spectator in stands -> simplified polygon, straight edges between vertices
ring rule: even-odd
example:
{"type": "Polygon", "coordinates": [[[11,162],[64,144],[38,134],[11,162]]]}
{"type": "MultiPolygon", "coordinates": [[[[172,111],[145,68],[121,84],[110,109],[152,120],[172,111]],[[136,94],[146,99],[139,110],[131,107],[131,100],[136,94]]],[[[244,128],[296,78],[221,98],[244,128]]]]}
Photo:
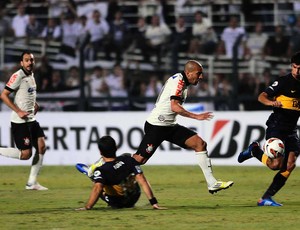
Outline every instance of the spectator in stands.
{"type": "Polygon", "coordinates": [[[80,75],[79,68],[76,66],[71,66],[66,74],[65,81],[65,83],[66,87],[71,88],[75,87],[79,87],[80,83],[80,75]]]}
{"type": "Polygon", "coordinates": [[[242,110],[254,110],[255,108],[255,103],[251,103],[257,100],[253,99],[255,100],[252,99],[255,98],[256,82],[256,80],[251,74],[247,73],[240,73],[239,75],[238,94],[240,98],[242,108],[244,109],[242,110]]]}
{"type": "MultiPolygon", "coordinates": [[[[271,73],[271,69],[269,68],[265,68],[262,74],[261,73],[259,77],[256,77],[256,85],[254,94],[256,98],[259,93],[264,91],[274,80],[272,75],[271,73]]],[[[256,100],[255,100],[251,102],[253,105],[253,110],[266,110],[266,107],[262,104],[256,100]]],[[[284,76],[285,74],[280,75],[280,74],[277,76],[284,76]]]]}
{"type": "Polygon", "coordinates": [[[143,61],[147,63],[150,59],[150,54],[148,53],[148,49],[147,40],[145,35],[147,28],[147,26],[146,21],[144,17],[139,17],[137,21],[136,28],[137,29],[133,30],[133,41],[131,49],[133,50],[136,49],[140,50],[143,57],[143,61]]]}
{"type": "Polygon", "coordinates": [[[267,56],[272,56],[282,58],[286,58],[290,56],[289,52],[291,51],[290,48],[289,37],[285,35],[285,33],[284,29],[281,25],[277,25],[274,29],[274,35],[270,36],[267,41],[264,48],[264,54],[267,56]]]}
{"type": "MultiPolygon", "coordinates": [[[[295,25],[292,29],[291,32],[290,45],[290,49],[294,51],[299,50],[300,50],[300,15],[299,15],[296,20],[296,24],[295,25]]],[[[300,3],[299,4],[300,6],[300,3]]]]}
{"type": "Polygon", "coordinates": [[[115,17],[116,12],[120,11],[121,9],[120,5],[119,4],[119,0],[108,0],[107,11],[106,21],[109,22],[113,21],[115,17]]]}
{"type": "Polygon", "coordinates": [[[261,21],[257,21],[255,24],[254,30],[252,33],[248,33],[248,37],[246,42],[247,54],[250,58],[253,57],[262,57],[265,45],[268,38],[268,34],[265,32],[264,31],[264,27],[262,22],[261,21]]]}
{"type": "Polygon", "coordinates": [[[115,58],[117,62],[118,62],[122,61],[122,57],[124,50],[126,50],[129,46],[132,39],[131,39],[129,31],[128,24],[124,19],[121,11],[117,11],[114,16],[114,19],[110,22],[109,23],[108,42],[107,49],[107,56],[110,60],[111,58],[111,52],[115,53],[115,58]]]}
{"type": "Polygon", "coordinates": [[[50,65],[49,60],[47,56],[42,56],[39,63],[37,63],[37,68],[36,66],[35,74],[37,81],[37,90],[40,91],[50,91],[51,89],[52,81],[51,77],[53,72],[53,68],[51,64],[50,65]]]}
{"type": "Polygon", "coordinates": [[[182,16],[186,19],[185,20],[188,24],[192,24],[194,20],[194,14],[195,12],[200,10],[204,12],[207,12],[207,6],[206,8],[205,4],[195,4],[193,0],[176,0],[175,7],[175,17],[182,16]]]}
{"type": "Polygon", "coordinates": [[[218,111],[223,111],[231,109],[228,101],[228,97],[230,97],[232,93],[232,86],[229,81],[227,76],[224,74],[217,74],[216,77],[214,85],[216,94],[215,103],[215,109],[218,111]]]}
{"type": "Polygon", "coordinates": [[[215,51],[216,46],[218,42],[218,38],[212,27],[212,23],[208,18],[204,17],[202,12],[201,11],[197,11],[194,15],[194,21],[192,24],[192,38],[190,42],[189,47],[188,53],[191,54],[213,54],[215,51]]]}
{"type": "Polygon", "coordinates": [[[58,0],[47,0],[46,2],[48,6],[48,17],[51,18],[55,18],[57,19],[63,17],[63,15],[72,14],[72,15],[76,15],[77,14],[76,9],[76,1],[72,0],[62,0],[64,1],[58,0]]]}
{"type": "Polygon", "coordinates": [[[196,91],[195,96],[199,97],[204,111],[213,111],[215,110],[213,102],[206,99],[205,97],[214,97],[216,92],[215,93],[215,89],[209,84],[207,80],[209,78],[205,77],[205,80],[203,80],[196,86],[198,87],[193,87],[196,91]]]}
{"type": "MultiPolygon", "coordinates": [[[[90,38],[89,36],[89,32],[87,26],[87,21],[88,19],[86,15],[83,15],[78,18],[78,39],[77,44],[80,49],[81,45],[86,44],[86,42],[88,42],[90,38]]],[[[92,58],[88,58],[89,52],[89,47],[87,46],[85,46],[83,51],[85,58],[86,56],[89,60],[90,59],[92,58]]]]}
{"type": "Polygon", "coordinates": [[[145,81],[140,79],[136,79],[138,80],[133,81],[130,88],[129,92],[129,96],[130,100],[129,107],[130,111],[145,111],[146,109],[146,104],[145,95],[147,86],[145,81]]]}
{"type": "Polygon", "coordinates": [[[147,111],[151,111],[154,107],[156,99],[159,94],[161,90],[163,85],[162,85],[161,81],[160,81],[158,76],[154,73],[149,77],[149,82],[148,82],[145,94],[146,97],[150,97],[153,98],[153,101],[148,101],[146,105],[146,109],[147,111]]]}
{"type": "Polygon", "coordinates": [[[9,17],[6,16],[6,12],[4,8],[0,8],[0,38],[11,36],[13,33],[12,29],[10,25],[11,24],[10,21],[9,17]]]}
{"type": "Polygon", "coordinates": [[[78,24],[75,19],[76,19],[76,16],[72,14],[66,14],[62,24],[62,42],[60,51],[61,53],[70,57],[75,58],[76,56],[76,50],[78,39],[78,24]]]}
{"type": "Polygon", "coordinates": [[[163,12],[163,8],[162,3],[160,0],[139,0],[138,3],[138,15],[139,17],[143,17],[145,18],[147,23],[150,23],[153,15],[158,15],[161,23],[165,23],[163,12]]]}
{"type": "Polygon", "coordinates": [[[17,38],[25,38],[26,36],[26,28],[29,22],[29,15],[25,13],[25,8],[23,4],[21,4],[23,3],[19,4],[17,9],[17,13],[12,19],[12,28],[14,32],[14,37],[17,38]]]}
{"type": "Polygon", "coordinates": [[[117,97],[120,98],[125,98],[111,103],[111,110],[114,111],[121,111],[128,110],[128,100],[127,102],[128,94],[128,88],[125,76],[124,71],[120,65],[121,64],[115,64],[112,71],[106,78],[106,82],[109,88],[109,93],[111,98],[117,97]]]}
{"type": "Polygon", "coordinates": [[[60,25],[58,25],[57,20],[58,19],[52,18],[48,18],[47,24],[44,28],[41,34],[41,36],[46,42],[47,43],[51,41],[60,41],[61,39],[62,33],[62,29],[60,25]]]}
{"type": "Polygon", "coordinates": [[[147,40],[148,48],[148,53],[149,51],[151,55],[153,52],[156,56],[156,62],[158,66],[158,68],[161,64],[161,56],[162,54],[165,50],[164,49],[168,43],[170,39],[172,32],[169,27],[165,24],[164,23],[160,23],[160,19],[158,15],[153,15],[151,19],[151,25],[148,26],[145,33],[145,36],[147,40]]]}
{"type": "Polygon", "coordinates": [[[172,30],[171,43],[171,49],[172,55],[171,53],[172,63],[172,69],[177,73],[179,69],[178,64],[178,56],[180,52],[184,52],[185,53],[188,49],[189,40],[191,33],[190,29],[186,26],[185,20],[183,16],[179,16],[176,20],[175,26],[173,32],[172,30]]]}
{"type": "Polygon", "coordinates": [[[90,38],[90,42],[88,46],[89,50],[88,51],[88,59],[91,60],[96,60],[98,52],[103,51],[103,47],[107,44],[105,44],[109,30],[109,25],[104,18],[101,17],[101,15],[100,11],[96,10],[94,10],[91,19],[88,19],[87,25],[87,29],[89,32],[91,37],[90,38]]]}
{"type": "Polygon", "coordinates": [[[108,110],[109,106],[109,105],[108,101],[103,99],[102,97],[108,97],[109,95],[109,89],[104,76],[104,71],[102,67],[100,66],[95,66],[93,69],[92,73],[89,78],[89,90],[90,90],[89,94],[91,98],[93,98],[90,103],[90,110],[93,111],[104,111],[108,110]],[[97,97],[97,100],[93,100],[96,99],[97,97]]]}
{"type": "Polygon", "coordinates": [[[39,20],[37,20],[36,16],[31,14],[30,16],[29,14],[29,22],[26,27],[26,31],[27,43],[29,43],[30,39],[39,38],[44,28],[42,24],[39,20]]]}
{"type": "Polygon", "coordinates": [[[238,26],[238,17],[236,16],[232,16],[230,17],[229,26],[225,27],[221,35],[221,40],[219,44],[222,48],[220,49],[223,50],[225,55],[229,58],[233,58],[233,49],[237,43],[239,43],[237,53],[238,57],[241,58],[244,56],[245,50],[246,35],[245,30],[243,27],[238,26]]]}
{"type": "Polygon", "coordinates": [[[51,90],[52,91],[57,92],[66,90],[66,88],[64,80],[60,71],[58,70],[54,70],[52,73],[51,79],[51,83],[52,83],[50,88],[51,90]]]}

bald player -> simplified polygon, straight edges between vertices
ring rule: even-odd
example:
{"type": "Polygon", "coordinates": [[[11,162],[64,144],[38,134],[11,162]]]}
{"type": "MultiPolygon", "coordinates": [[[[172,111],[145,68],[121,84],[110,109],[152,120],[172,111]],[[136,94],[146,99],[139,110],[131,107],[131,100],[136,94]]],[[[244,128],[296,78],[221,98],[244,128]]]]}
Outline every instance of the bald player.
{"type": "Polygon", "coordinates": [[[191,85],[197,85],[199,81],[203,79],[203,67],[197,60],[189,60],[185,65],[183,72],[174,74],[167,80],[158,97],[154,108],[145,123],[144,128],[145,135],[137,151],[133,156],[137,162],[144,165],[154,153],[163,141],[168,141],[177,145],[185,149],[193,149],[198,159],[198,163],[203,173],[207,183],[208,191],[212,194],[221,190],[226,189],[233,185],[233,181],[224,182],[224,181],[217,181],[213,175],[211,163],[210,159],[208,157],[207,144],[195,131],[181,125],[176,122],[177,115],[179,115],[201,121],[204,120],[209,120],[213,118],[213,114],[210,112],[206,112],[197,114],[186,110],[182,105],[186,99],[187,95],[187,87],[191,85]]]}

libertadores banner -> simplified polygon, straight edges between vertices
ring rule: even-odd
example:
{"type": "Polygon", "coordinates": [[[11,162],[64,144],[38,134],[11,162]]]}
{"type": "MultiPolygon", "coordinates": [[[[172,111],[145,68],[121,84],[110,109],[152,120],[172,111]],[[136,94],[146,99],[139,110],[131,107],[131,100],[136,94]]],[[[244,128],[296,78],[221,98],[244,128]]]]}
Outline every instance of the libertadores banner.
{"type": "MultiPolygon", "coordinates": [[[[118,154],[127,153],[134,153],[138,147],[143,135],[143,126],[149,112],[41,112],[37,114],[37,119],[44,130],[46,135],[47,151],[44,160],[44,165],[73,165],[79,162],[89,164],[95,162],[99,157],[99,153],[97,147],[97,139],[104,135],[110,135],[114,137],[118,145],[118,154]]],[[[178,116],[178,123],[184,125],[197,131],[200,136],[207,142],[208,153],[212,161],[213,165],[240,165],[237,160],[237,155],[253,141],[257,139],[263,146],[265,133],[265,122],[269,115],[270,111],[262,111],[257,112],[214,112],[214,118],[209,121],[199,121],[178,116]]],[[[154,165],[192,165],[197,163],[194,152],[190,150],[181,149],[177,146],[167,142],[163,142],[154,155],[147,163],[154,165]]],[[[1,112],[0,127],[0,146],[6,146],[10,147],[14,145],[10,130],[10,112],[1,112]]],[[[32,161],[21,161],[0,156],[0,165],[29,165],[32,161]]],[[[255,159],[250,159],[241,165],[262,165],[255,159]]]]}

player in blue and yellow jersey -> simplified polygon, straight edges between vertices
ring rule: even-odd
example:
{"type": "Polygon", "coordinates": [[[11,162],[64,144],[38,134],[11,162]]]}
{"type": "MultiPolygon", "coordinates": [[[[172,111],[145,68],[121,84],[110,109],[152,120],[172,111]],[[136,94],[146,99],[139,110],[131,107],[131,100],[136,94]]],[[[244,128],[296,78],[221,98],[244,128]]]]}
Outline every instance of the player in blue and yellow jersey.
{"type": "Polygon", "coordinates": [[[267,157],[267,156],[259,146],[258,142],[253,142],[245,151],[241,152],[238,158],[238,162],[241,163],[246,160],[255,157],[272,170],[279,170],[275,176],[272,183],[258,202],[258,206],[283,206],[272,199],[272,198],[285,184],[291,173],[294,169],[296,165],[296,161],[299,154],[300,146],[299,138],[297,134],[297,124],[300,114],[300,52],[296,52],[291,58],[291,72],[284,76],[279,77],[263,92],[258,97],[258,101],[267,106],[272,106],[273,110],[266,123],[267,127],[266,132],[266,140],[272,137],[276,137],[282,140],[285,145],[285,154],[279,158],[271,159],[267,157]]]}
{"type": "Polygon", "coordinates": [[[92,168],[92,172],[83,172],[86,170],[78,170],[88,175],[94,183],[89,199],[85,206],[75,210],[88,210],[92,209],[98,200],[100,198],[113,208],[128,208],[133,207],[140,197],[140,186],[148,198],[150,203],[154,209],[166,209],[159,206],[156,198],[155,198],[150,185],[143,173],[141,168],[130,154],[124,154],[120,156],[116,156],[117,149],[115,140],[110,136],[102,136],[98,142],[98,147],[102,158],[102,162],[97,162],[95,167],[92,168]]]}

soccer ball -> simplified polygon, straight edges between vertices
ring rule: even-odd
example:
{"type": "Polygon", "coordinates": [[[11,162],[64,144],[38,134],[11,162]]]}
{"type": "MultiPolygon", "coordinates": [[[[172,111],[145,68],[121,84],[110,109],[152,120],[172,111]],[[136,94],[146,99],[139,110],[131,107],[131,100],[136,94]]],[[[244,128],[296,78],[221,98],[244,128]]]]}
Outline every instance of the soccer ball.
{"type": "Polygon", "coordinates": [[[285,147],[283,142],[278,138],[271,138],[267,140],[264,145],[264,152],[269,158],[273,159],[278,157],[279,156],[284,154],[285,147]]]}

